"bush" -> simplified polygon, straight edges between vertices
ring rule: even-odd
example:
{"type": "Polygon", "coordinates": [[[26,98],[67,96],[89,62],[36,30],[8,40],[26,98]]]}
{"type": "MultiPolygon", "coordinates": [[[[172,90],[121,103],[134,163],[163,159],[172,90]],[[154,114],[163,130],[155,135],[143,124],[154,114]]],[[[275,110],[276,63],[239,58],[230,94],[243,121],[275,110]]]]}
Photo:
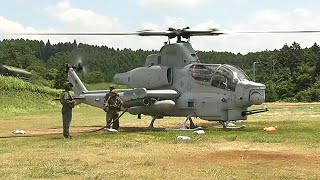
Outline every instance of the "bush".
{"type": "Polygon", "coordinates": [[[53,89],[50,88],[42,85],[35,85],[17,78],[11,77],[0,76],[0,88],[1,90],[20,91],[27,91],[34,92],[42,94],[46,94],[56,96],[60,93],[59,90],[53,89]]]}
{"type": "Polygon", "coordinates": [[[300,102],[311,102],[318,101],[319,103],[320,99],[320,89],[313,88],[309,88],[309,89],[302,91],[298,92],[296,96],[294,97],[300,102]]]}
{"type": "Polygon", "coordinates": [[[0,117],[4,117],[14,115],[33,114],[31,113],[46,112],[60,109],[60,103],[57,101],[53,101],[61,92],[61,91],[40,85],[35,85],[17,78],[11,77],[0,76],[0,103],[0,117]]]}
{"type": "Polygon", "coordinates": [[[94,71],[90,72],[84,75],[84,81],[87,83],[91,84],[103,82],[106,80],[106,75],[100,71],[94,71]]]}
{"type": "Polygon", "coordinates": [[[269,102],[274,102],[278,100],[278,96],[275,88],[275,84],[271,81],[268,81],[266,84],[266,101],[269,102]]]}
{"type": "Polygon", "coordinates": [[[295,98],[293,97],[290,97],[286,98],[280,101],[283,102],[297,102],[299,101],[295,98]]]}

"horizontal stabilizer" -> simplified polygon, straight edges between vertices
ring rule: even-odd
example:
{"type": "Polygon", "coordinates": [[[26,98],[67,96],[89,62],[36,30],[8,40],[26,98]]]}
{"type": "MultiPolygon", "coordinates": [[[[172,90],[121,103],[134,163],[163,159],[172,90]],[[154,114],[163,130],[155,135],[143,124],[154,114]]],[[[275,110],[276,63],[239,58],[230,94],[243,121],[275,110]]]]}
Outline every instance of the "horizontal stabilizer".
{"type": "MultiPolygon", "coordinates": [[[[86,98],[83,96],[75,96],[77,97],[73,97],[73,99],[77,100],[84,99],[86,98]]],[[[60,101],[60,98],[56,98],[54,99],[52,100],[54,101],[60,101]]]]}

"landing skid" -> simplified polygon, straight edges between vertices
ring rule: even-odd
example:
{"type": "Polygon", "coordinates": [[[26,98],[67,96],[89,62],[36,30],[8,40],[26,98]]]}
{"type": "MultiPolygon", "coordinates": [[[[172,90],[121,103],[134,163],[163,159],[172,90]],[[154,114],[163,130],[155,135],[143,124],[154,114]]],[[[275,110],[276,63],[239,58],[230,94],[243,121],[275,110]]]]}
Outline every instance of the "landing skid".
{"type": "Polygon", "coordinates": [[[193,115],[188,115],[185,120],[184,120],[180,129],[181,130],[195,129],[196,127],[193,121],[192,120],[191,116],[193,115]],[[190,128],[188,128],[186,124],[189,120],[190,124],[190,128]]]}
{"type": "Polygon", "coordinates": [[[197,127],[192,129],[185,128],[187,129],[177,128],[165,128],[166,131],[190,131],[203,130],[203,128],[201,127],[197,127]]]}
{"type": "MultiPolygon", "coordinates": [[[[204,128],[200,127],[197,127],[194,123],[191,118],[192,115],[188,115],[184,121],[183,122],[181,127],[179,128],[164,128],[164,130],[174,130],[191,131],[200,130],[204,128]],[[188,128],[187,124],[188,120],[190,125],[188,128]]],[[[148,129],[153,130],[159,129],[154,127],[154,123],[157,118],[158,117],[153,116],[151,121],[148,127],[148,129]]],[[[163,129],[162,127],[161,129],[163,129]]]]}
{"type": "Polygon", "coordinates": [[[154,123],[157,118],[154,116],[153,116],[149,126],[147,127],[150,129],[156,129],[154,127],[154,123]]]}
{"type": "Polygon", "coordinates": [[[218,127],[219,129],[230,130],[244,129],[246,126],[245,125],[239,126],[235,126],[233,123],[232,127],[229,123],[231,122],[225,121],[219,121],[220,124],[222,124],[222,127],[218,127]]]}

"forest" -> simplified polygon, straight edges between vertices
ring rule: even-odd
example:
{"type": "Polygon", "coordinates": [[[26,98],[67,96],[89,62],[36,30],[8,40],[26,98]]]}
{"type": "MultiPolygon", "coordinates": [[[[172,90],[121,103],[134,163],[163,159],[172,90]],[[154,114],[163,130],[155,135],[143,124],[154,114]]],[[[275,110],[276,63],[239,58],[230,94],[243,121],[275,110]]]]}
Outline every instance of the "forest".
{"type": "MultiPolygon", "coordinates": [[[[64,72],[65,64],[70,63],[75,64],[82,63],[84,67],[84,71],[80,73],[80,76],[85,83],[90,84],[102,82],[111,82],[113,78],[114,74],[127,71],[137,67],[143,66],[146,58],[150,54],[157,53],[156,49],[154,51],[123,49],[116,49],[106,46],[98,46],[90,45],[74,42],[51,44],[49,40],[46,42],[36,40],[14,39],[5,39],[0,42],[0,64],[3,64],[26,69],[32,73],[32,77],[30,81],[35,84],[43,85],[54,88],[61,88],[67,76],[64,72]]],[[[267,87],[267,102],[279,101],[296,102],[311,102],[320,101],[320,48],[318,44],[314,43],[312,47],[303,48],[295,42],[290,45],[285,44],[281,49],[277,50],[249,53],[244,55],[227,52],[219,52],[211,51],[207,52],[201,51],[197,52],[202,63],[219,64],[229,64],[237,66],[243,69],[250,78],[253,79],[253,65],[255,65],[256,73],[255,78],[257,82],[264,83],[267,87]]]]}

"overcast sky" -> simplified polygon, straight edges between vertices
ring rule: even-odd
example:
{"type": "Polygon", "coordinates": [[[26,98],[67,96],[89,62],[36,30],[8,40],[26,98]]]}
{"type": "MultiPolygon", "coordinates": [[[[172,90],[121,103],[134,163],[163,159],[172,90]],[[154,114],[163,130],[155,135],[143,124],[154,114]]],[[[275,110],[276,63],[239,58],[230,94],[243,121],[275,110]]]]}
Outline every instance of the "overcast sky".
{"type": "MultiPolygon", "coordinates": [[[[199,0],[85,0],[2,0],[0,8],[0,39],[9,38],[17,38],[42,39],[46,42],[48,38],[53,43],[76,40],[80,42],[96,45],[105,45],[110,47],[138,49],[159,50],[166,38],[164,37],[104,37],[54,36],[12,36],[7,33],[26,32],[128,32],[146,29],[165,30],[169,27],[182,28],[188,26],[194,29],[218,28],[222,31],[228,32],[239,31],[292,30],[320,30],[320,1],[314,0],[199,0]]],[[[286,43],[290,45],[295,41],[303,47],[310,47],[316,42],[320,44],[320,33],[312,34],[293,34],[269,35],[263,34],[241,35],[226,35],[215,37],[193,37],[191,41],[195,50],[203,50],[226,51],[244,54],[250,52],[279,49],[286,43]]]]}

